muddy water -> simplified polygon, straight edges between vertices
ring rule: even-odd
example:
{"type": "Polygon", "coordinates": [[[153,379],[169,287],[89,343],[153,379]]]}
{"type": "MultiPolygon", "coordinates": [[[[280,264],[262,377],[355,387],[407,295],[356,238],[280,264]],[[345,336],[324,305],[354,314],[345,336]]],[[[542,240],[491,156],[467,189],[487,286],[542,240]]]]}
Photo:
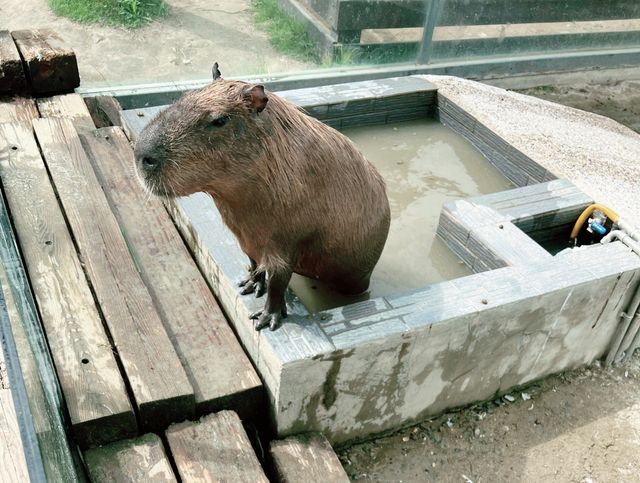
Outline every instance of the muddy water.
{"type": "Polygon", "coordinates": [[[372,277],[369,293],[358,299],[348,298],[335,293],[316,281],[295,274],[290,286],[311,312],[339,306],[366,298],[392,294],[469,274],[469,270],[435,235],[442,204],[446,201],[505,190],[512,186],[469,142],[435,120],[416,121],[350,129],[343,131],[378,169],[386,180],[392,215],[390,231],[385,248],[372,277]]]}

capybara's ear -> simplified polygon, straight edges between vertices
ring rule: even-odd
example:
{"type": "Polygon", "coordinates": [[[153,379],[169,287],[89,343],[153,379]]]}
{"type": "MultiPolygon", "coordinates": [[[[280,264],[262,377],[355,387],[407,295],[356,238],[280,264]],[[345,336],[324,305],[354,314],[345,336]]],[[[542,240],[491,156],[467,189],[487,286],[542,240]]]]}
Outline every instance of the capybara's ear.
{"type": "Polygon", "coordinates": [[[254,108],[258,113],[263,111],[266,107],[268,101],[268,97],[265,93],[264,86],[260,85],[252,85],[245,88],[244,93],[245,99],[253,110],[254,108]]]}
{"type": "Polygon", "coordinates": [[[213,65],[212,72],[212,77],[214,81],[220,79],[221,79],[221,72],[220,72],[218,67],[219,67],[217,62],[216,61],[213,65]]]}

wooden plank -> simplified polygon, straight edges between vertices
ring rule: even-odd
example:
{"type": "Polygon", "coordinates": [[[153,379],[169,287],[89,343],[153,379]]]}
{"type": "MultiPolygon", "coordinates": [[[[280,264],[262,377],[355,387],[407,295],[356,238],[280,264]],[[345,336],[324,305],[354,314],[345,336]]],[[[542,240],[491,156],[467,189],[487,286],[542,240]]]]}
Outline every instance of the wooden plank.
{"type": "Polygon", "coordinates": [[[75,52],[68,46],[57,33],[50,29],[40,29],[38,30],[25,30],[13,31],[12,35],[19,50],[32,92],[39,94],[46,94],[68,92],[79,86],[80,82],[75,52]]]}
{"type": "Polygon", "coordinates": [[[198,414],[205,414],[223,409],[233,409],[245,417],[257,414],[263,395],[261,382],[234,335],[208,286],[159,198],[149,197],[133,173],[134,165],[133,151],[127,138],[120,128],[104,128],[82,135],[81,139],[126,238],[142,277],[153,296],[163,320],[194,389],[198,414]],[[211,361],[216,361],[214,370],[211,361]]]}
{"type": "Polygon", "coordinates": [[[37,100],[38,109],[42,118],[63,118],[70,119],[73,123],[77,130],[94,130],[95,128],[91,115],[82,97],[77,94],[66,94],[43,98],[37,100]]]}
{"type": "Polygon", "coordinates": [[[130,255],[127,245],[73,126],[68,119],[36,119],[33,123],[44,157],[101,309],[119,354],[139,410],[142,429],[163,429],[171,422],[188,418],[194,414],[195,402],[192,388],[147,290],[130,255]]]}
{"type": "Polygon", "coordinates": [[[18,97],[11,97],[0,100],[0,123],[5,122],[28,122],[40,116],[39,115],[35,102],[32,98],[18,97]]]}
{"type": "Polygon", "coordinates": [[[282,483],[312,482],[333,483],[345,483],[350,481],[340,462],[328,441],[321,433],[309,433],[271,442],[271,454],[277,474],[278,481],[282,483]]]}
{"type": "Polygon", "coordinates": [[[23,449],[19,426],[16,413],[6,366],[2,336],[0,332],[0,481],[14,482],[29,481],[29,477],[26,459],[23,449]]]}
{"type": "Polygon", "coordinates": [[[267,483],[268,481],[252,448],[238,415],[231,411],[222,411],[202,418],[197,422],[187,422],[173,425],[165,432],[177,469],[182,480],[192,483],[205,482],[230,482],[241,481],[255,483],[267,483]]]}
{"type": "Polygon", "coordinates": [[[23,69],[21,58],[17,48],[9,31],[5,30],[0,30],[0,94],[7,94],[21,92],[25,91],[27,86],[26,78],[23,69]]]}
{"type": "Polygon", "coordinates": [[[131,110],[122,111],[121,116],[123,128],[127,136],[131,141],[135,140],[144,127],[159,113],[168,107],[167,105],[131,110]]]}
{"type": "Polygon", "coordinates": [[[154,434],[147,434],[138,438],[116,442],[99,448],[92,449],[84,453],[85,463],[92,483],[142,483],[151,482],[156,483],[177,481],[174,474],[160,438],[154,434]]]}
{"type": "Polygon", "coordinates": [[[94,123],[97,128],[113,126],[121,126],[122,122],[120,117],[122,109],[119,103],[115,97],[109,96],[97,96],[93,97],[87,97],[83,99],[90,113],[94,123]]]}
{"type": "Polygon", "coordinates": [[[0,174],[15,227],[53,357],[61,387],[65,397],[75,437],[80,445],[98,444],[136,434],[136,421],[127,397],[125,387],[83,271],[29,124],[0,124],[0,150],[9,154],[0,158],[0,174]]]}

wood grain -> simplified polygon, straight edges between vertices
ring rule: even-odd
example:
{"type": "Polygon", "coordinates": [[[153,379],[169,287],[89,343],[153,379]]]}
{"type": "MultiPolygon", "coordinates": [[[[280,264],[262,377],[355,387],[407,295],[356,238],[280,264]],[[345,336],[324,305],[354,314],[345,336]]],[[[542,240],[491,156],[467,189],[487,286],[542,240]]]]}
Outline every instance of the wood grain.
{"type": "Polygon", "coordinates": [[[95,128],[91,115],[82,97],[77,94],[66,94],[43,98],[37,100],[38,109],[42,118],[63,118],[70,119],[77,130],[94,130],[95,128]]]}
{"type": "Polygon", "coordinates": [[[153,301],[137,270],[121,231],[70,120],[40,118],[33,122],[39,143],[93,288],[124,368],[140,413],[141,426],[145,429],[164,429],[170,422],[187,419],[194,414],[195,404],[193,390],[154,305],[153,301]]]}
{"type": "Polygon", "coordinates": [[[199,422],[186,422],[171,426],[165,433],[179,474],[182,479],[191,483],[210,482],[236,482],[267,483],[268,481],[253,450],[238,415],[231,411],[223,411],[204,417],[199,422]]]}
{"type": "Polygon", "coordinates": [[[122,109],[117,99],[111,96],[96,96],[94,97],[85,97],[84,101],[90,113],[96,127],[100,128],[112,126],[121,126],[122,122],[120,116],[122,109]]]}
{"type": "Polygon", "coordinates": [[[3,348],[3,344],[0,342],[0,481],[14,482],[27,481],[29,480],[27,465],[20,434],[20,430],[12,397],[10,384],[8,378],[3,348]]]}
{"type": "Polygon", "coordinates": [[[29,122],[33,119],[39,117],[38,111],[34,100],[30,98],[20,97],[8,97],[0,100],[0,123],[5,122],[29,122]]]}
{"type": "Polygon", "coordinates": [[[102,447],[89,450],[84,454],[86,467],[93,483],[149,483],[177,482],[160,438],[154,434],[147,434],[138,438],[116,442],[102,447]]]}
{"type": "Polygon", "coordinates": [[[57,33],[50,29],[40,29],[38,30],[21,30],[12,32],[13,38],[23,59],[23,63],[31,89],[34,93],[41,94],[67,92],[71,91],[80,85],[80,81],[75,53],[62,39],[57,33]]]}
{"type": "Polygon", "coordinates": [[[0,30],[0,94],[7,94],[25,91],[27,84],[19,52],[9,31],[5,30],[0,30]]]}
{"type": "Polygon", "coordinates": [[[183,242],[161,200],[146,193],[135,175],[133,152],[128,140],[120,128],[104,128],[81,136],[82,142],[128,243],[129,248],[144,280],[155,301],[173,343],[194,388],[198,414],[205,414],[223,409],[233,409],[245,417],[257,414],[261,406],[263,394],[261,382],[228,324],[212,293],[183,242]]]}
{"type": "Polygon", "coordinates": [[[278,481],[282,483],[312,482],[333,483],[347,483],[349,479],[331,445],[321,433],[309,433],[271,442],[271,453],[278,481]]]}
{"type": "Polygon", "coordinates": [[[29,124],[0,124],[0,174],[27,270],[29,274],[68,409],[75,436],[80,445],[90,445],[136,434],[135,418],[127,397],[124,384],[86,279],[29,124]]]}

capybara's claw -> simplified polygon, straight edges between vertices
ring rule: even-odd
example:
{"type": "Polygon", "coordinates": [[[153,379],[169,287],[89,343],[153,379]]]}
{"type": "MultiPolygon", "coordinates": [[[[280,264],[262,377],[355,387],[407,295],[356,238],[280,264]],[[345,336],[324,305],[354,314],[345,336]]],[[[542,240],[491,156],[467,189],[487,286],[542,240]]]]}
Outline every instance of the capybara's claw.
{"type": "Polygon", "coordinates": [[[266,292],[266,283],[264,279],[255,283],[255,297],[258,298],[262,297],[266,292]]]}
{"type": "Polygon", "coordinates": [[[240,292],[241,295],[246,295],[254,292],[256,287],[256,284],[251,280],[246,280],[239,286],[243,289],[240,292]]]}
{"type": "Polygon", "coordinates": [[[256,297],[260,297],[265,294],[266,288],[266,272],[263,270],[255,270],[250,272],[248,278],[238,283],[238,286],[242,289],[240,292],[241,295],[246,295],[254,292],[256,297]]]}
{"type": "Polygon", "coordinates": [[[254,320],[258,319],[261,315],[263,311],[258,311],[253,313],[249,315],[250,320],[254,320]]]}
{"type": "Polygon", "coordinates": [[[280,311],[274,313],[270,313],[262,311],[256,313],[251,316],[252,319],[257,319],[254,327],[257,332],[268,326],[271,331],[274,331],[280,324],[281,320],[283,317],[280,311]]]}
{"type": "Polygon", "coordinates": [[[250,315],[250,319],[255,321],[254,327],[257,332],[268,326],[272,331],[278,328],[282,319],[287,317],[287,312],[286,305],[284,305],[280,308],[278,308],[272,312],[267,311],[266,309],[258,311],[250,315]]]}

